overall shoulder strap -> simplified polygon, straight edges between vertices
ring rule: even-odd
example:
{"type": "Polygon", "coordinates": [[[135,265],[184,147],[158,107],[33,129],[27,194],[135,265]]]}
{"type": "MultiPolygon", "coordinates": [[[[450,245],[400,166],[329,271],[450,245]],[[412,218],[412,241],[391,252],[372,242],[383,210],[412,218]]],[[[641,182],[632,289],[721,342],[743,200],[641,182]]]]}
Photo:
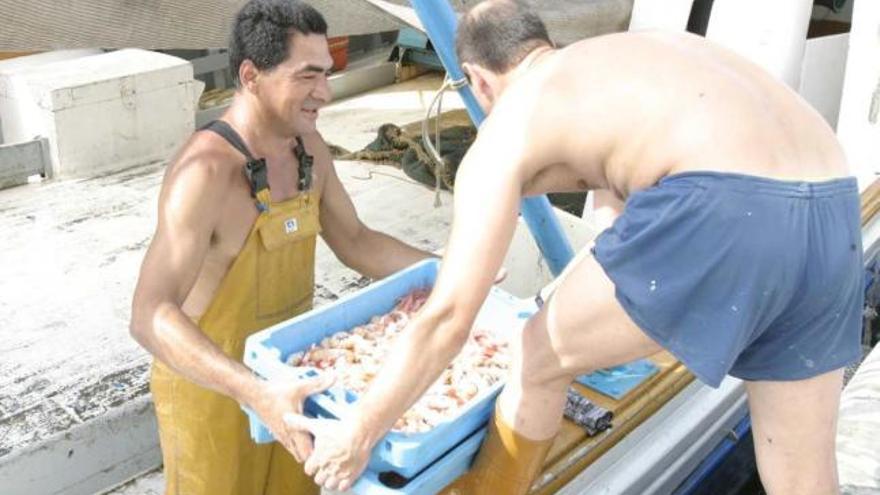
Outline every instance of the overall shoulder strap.
{"type": "Polygon", "coordinates": [[[232,146],[246,157],[246,162],[243,171],[250,185],[252,196],[257,199],[257,208],[262,212],[268,208],[268,202],[257,197],[261,192],[269,189],[265,159],[258,159],[253,156],[241,137],[228,123],[222,120],[213,120],[198,130],[207,130],[215,133],[222,137],[232,146]]]}
{"type": "Polygon", "coordinates": [[[210,122],[198,130],[206,130],[214,132],[222,137],[231,145],[244,155],[248,161],[254,161],[255,159],[239,134],[227,122],[220,120],[215,120],[210,122]]]}
{"type": "Polygon", "coordinates": [[[295,156],[298,162],[298,174],[299,178],[298,187],[299,191],[305,191],[310,189],[312,184],[312,172],[314,159],[313,156],[307,153],[302,139],[299,135],[296,138],[296,145],[293,150],[295,156]]]}

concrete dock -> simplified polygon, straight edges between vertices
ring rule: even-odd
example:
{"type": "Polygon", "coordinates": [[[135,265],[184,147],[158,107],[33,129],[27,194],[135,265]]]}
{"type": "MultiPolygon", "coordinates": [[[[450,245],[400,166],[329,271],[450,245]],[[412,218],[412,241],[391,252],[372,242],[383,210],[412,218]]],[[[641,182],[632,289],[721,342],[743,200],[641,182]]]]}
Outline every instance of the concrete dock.
{"type": "MultiPolygon", "coordinates": [[[[158,162],[95,178],[31,184],[0,191],[0,294],[0,474],[6,495],[23,493],[26,486],[44,493],[94,493],[158,465],[159,459],[148,388],[149,356],[128,335],[131,297],[142,257],[155,229],[158,191],[166,163],[158,162]]],[[[433,192],[415,183],[393,167],[358,162],[339,162],[336,167],[364,222],[427,250],[439,249],[445,240],[451,218],[451,199],[445,192],[441,207],[435,209],[433,192]]],[[[322,111],[319,126],[327,142],[357,150],[371,141],[381,123],[409,123],[421,119],[441,77],[431,75],[333,104],[322,111]]],[[[316,305],[330,301],[367,283],[359,275],[342,266],[321,242],[317,265],[316,305]]],[[[463,108],[456,95],[447,96],[444,109],[463,108]]]]}

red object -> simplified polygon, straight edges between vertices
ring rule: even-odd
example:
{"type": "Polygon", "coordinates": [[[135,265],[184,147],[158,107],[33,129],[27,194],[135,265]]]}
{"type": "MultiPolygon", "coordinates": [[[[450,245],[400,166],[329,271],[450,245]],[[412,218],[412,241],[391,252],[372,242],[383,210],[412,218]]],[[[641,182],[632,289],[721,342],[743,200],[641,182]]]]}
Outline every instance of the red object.
{"type": "Polygon", "coordinates": [[[348,59],[349,37],[345,36],[343,37],[328,38],[328,43],[331,56],[333,60],[333,70],[336,71],[344,70],[346,68],[348,59]]]}

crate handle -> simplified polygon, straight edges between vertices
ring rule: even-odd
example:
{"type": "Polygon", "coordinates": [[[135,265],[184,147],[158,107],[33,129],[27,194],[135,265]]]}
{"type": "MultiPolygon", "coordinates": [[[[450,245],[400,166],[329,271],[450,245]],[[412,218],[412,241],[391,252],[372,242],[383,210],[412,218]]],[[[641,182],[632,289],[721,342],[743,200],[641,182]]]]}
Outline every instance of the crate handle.
{"type": "MultiPolygon", "coordinates": [[[[345,389],[340,384],[335,384],[328,389],[319,393],[311,395],[310,398],[314,400],[316,404],[328,413],[338,419],[342,419],[349,415],[350,406],[347,400],[347,395],[345,389]]],[[[303,367],[292,367],[288,368],[295,371],[298,378],[314,377],[327,373],[314,367],[307,366],[303,367]]]]}

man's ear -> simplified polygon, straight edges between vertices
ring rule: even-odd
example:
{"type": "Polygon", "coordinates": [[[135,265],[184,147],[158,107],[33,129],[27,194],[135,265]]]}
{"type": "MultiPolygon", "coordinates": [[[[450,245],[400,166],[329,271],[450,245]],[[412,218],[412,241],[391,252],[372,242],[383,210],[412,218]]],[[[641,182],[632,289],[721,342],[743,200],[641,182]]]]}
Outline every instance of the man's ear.
{"type": "Polygon", "coordinates": [[[497,76],[490,71],[478,65],[470,63],[463,63],[463,69],[468,76],[471,88],[485,106],[486,103],[491,104],[496,98],[496,84],[497,76]]]}
{"type": "Polygon", "coordinates": [[[250,92],[255,92],[256,88],[256,83],[259,77],[260,72],[259,70],[250,59],[245,59],[239,67],[239,80],[242,88],[243,88],[250,92]]]}

